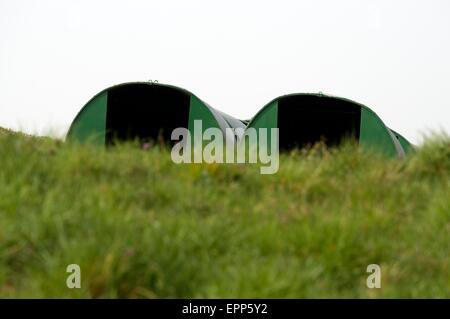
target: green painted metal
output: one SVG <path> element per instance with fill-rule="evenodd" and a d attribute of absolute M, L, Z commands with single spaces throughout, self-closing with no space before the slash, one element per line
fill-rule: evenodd
<path fill-rule="evenodd" d="M 392 129 L 389 130 L 394 134 L 394 135 L 397 139 L 402 147 L 406 155 L 407 154 L 408 154 L 414 150 L 414 146 L 403 136 L 397 132 Z"/>
<path fill-rule="evenodd" d="M 68 140 L 77 141 L 83 143 L 89 142 L 94 144 L 101 145 L 105 144 L 106 111 L 107 107 L 107 91 L 102 91 L 91 99 L 75 118 L 69 130 L 67 137 Z"/>
<path fill-rule="evenodd" d="M 381 120 L 376 114 L 366 107 L 362 107 L 361 112 L 360 136 L 359 141 L 361 146 L 368 149 L 374 149 L 379 150 L 386 155 L 391 157 L 395 157 L 397 155 L 397 151 L 395 143 L 388 129 Z"/>
<path fill-rule="evenodd" d="M 202 120 L 202 132 L 209 128 L 220 128 L 224 133 L 226 128 L 246 127 L 241 121 L 240 121 L 216 110 L 187 90 L 174 86 L 170 85 L 145 82 L 131 82 L 110 87 L 102 91 L 92 98 L 81 110 L 75 118 L 68 132 L 66 140 L 71 141 L 77 141 L 83 143 L 89 140 L 101 145 L 105 145 L 105 134 L 108 91 L 118 86 L 140 84 L 156 85 L 168 87 L 178 91 L 182 91 L 190 96 L 188 128 L 192 135 L 194 132 L 194 120 Z"/>
<path fill-rule="evenodd" d="M 249 122 L 248 127 L 253 127 L 257 129 L 260 128 L 278 128 L 278 100 L 272 101 L 257 113 L 253 119 Z"/>
<path fill-rule="evenodd" d="M 278 128 L 278 100 L 274 100 L 265 107 L 258 112 L 255 116 L 249 123 L 246 127 L 252 127 L 256 129 L 265 128 L 270 129 L 274 128 Z M 272 141 L 270 132 L 268 132 L 267 137 L 267 145 L 269 150 L 271 149 Z M 259 135 L 258 137 L 258 147 L 259 145 Z"/>
<path fill-rule="evenodd" d="M 202 120 L 202 134 L 206 129 L 211 128 L 216 128 L 223 129 L 227 127 L 227 123 L 223 119 L 217 118 L 210 108 L 203 102 L 200 99 L 193 95 L 191 95 L 190 100 L 190 106 L 189 115 L 188 128 L 191 134 L 191 141 L 192 145 L 203 145 L 204 141 L 202 140 L 202 136 L 196 136 L 194 132 L 195 132 L 195 121 Z M 197 141 L 194 139 L 197 138 Z"/>
<path fill-rule="evenodd" d="M 194 132 L 194 120 L 202 120 L 203 130 L 210 127 L 221 128 L 219 121 L 214 115 L 205 103 L 198 98 L 194 95 L 191 95 L 190 100 L 190 104 L 188 128 L 192 135 Z"/>

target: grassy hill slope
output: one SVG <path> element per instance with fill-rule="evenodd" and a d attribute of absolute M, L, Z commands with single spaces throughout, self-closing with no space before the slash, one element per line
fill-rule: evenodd
<path fill-rule="evenodd" d="M 154 149 L 146 152 L 129 145 L 106 151 L 86 146 L 69 145 L 47 139 L 33 138 L 2 132 L 0 136 L 0 297 L 372 297 L 450 297 L 450 141 L 448 137 L 433 138 L 406 160 L 386 160 L 377 154 L 363 153 L 349 145 L 332 152 L 321 149 L 282 156 L 278 174 L 260 176 L 258 168 L 250 165 L 174 165 L 167 150 Z M 366 288 L 366 266 L 373 263 L 381 265 L 382 289 Z M 66 267 L 73 263 L 81 265 L 81 289 L 68 289 Z"/>

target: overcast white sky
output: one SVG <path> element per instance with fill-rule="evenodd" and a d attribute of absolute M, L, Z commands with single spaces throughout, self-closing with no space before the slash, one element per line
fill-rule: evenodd
<path fill-rule="evenodd" d="M 389 0 L 270 1 L 254 0 L 201 1 L 65 0 L 0 0 L 0 126 L 41 134 L 56 133 L 65 134 L 73 118 L 84 104 L 97 92 L 111 85 L 129 81 L 156 80 L 186 88 L 216 108 L 239 118 L 249 119 L 264 105 L 276 96 L 296 92 L 322 92 L 354 99 L 372 108 L 387 124 L 414 142 L 419 142 L 422 134 L 433 130 L 450 132 L 450 0 L 409 1 Z"/>

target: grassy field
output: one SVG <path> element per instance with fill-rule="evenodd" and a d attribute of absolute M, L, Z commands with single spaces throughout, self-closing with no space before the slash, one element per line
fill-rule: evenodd
<path fill-rule="evenodd" d="M 50 139 L 34 138 L 2 131 L 0 135 L 0 297 L 133 297 L 153 298 L 176 297 L 374 297 L 450 297 L 450 138 L 445 136 L 431 138 L 406 160 L 387 160 L 374 153 L 361 152 L 350 144 L 332 152 L 319 148 L 306 152 L 282 155 L 278 174 L 261 176 L 257 167 L 249 165 L 174 165 L 167 150 L 155 149 L 145 152 L 129 144 L 106 151 L 87 146 L 68 145 Z M 382 289 L 366 288 L 366 266 L 373 263 L 380 264 L 382 272 Z M 74 263 L 81 265 L 81 289 L 68 289 L 66 267 Z"/>

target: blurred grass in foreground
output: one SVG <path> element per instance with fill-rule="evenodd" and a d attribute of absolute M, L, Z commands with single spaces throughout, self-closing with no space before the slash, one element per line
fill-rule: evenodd
<path fill-rule="evenodd" d="M 105 151 L 94 147 L 65 144 L 51 139 L 35 138 L 2 131 L 0 135 L 0 297 L 295 297 L 450 297 L 450 140 L 448 136 L 432 137 L 406 160 L 387 160 L 378 154 L 363 152 L 349 144 L 332 151 L 321 148 L 281 156 L 279 173 L 273 175 L 260 175 L 257 167 L 250 165 L 174 165 L 168 151 L 158 147 L 145 152 L 130 144 Z M 382 289 L 366 288 L 366 266 L 373 263 L 382 267 Z M 66 266 L 73 263 L 81 265 L 82 289 L 66 288 Z"/>

